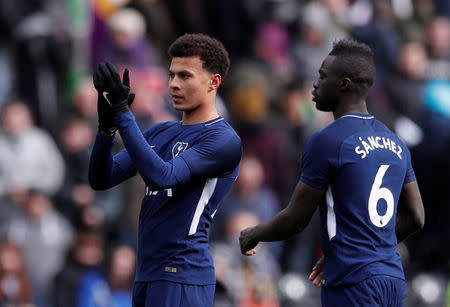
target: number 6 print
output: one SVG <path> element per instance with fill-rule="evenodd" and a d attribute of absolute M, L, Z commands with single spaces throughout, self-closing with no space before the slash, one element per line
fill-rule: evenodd
<path fill-rule="evenodd" d="M 390 165 L 381 165 L 378 170 L 373 183 L 369 197 L 368 208 L 370 219 L 373 224 L 378 227 L 383 227 L 388 224 L 393 215 L 394 211 L 394 198 L 392 193 L 389 189 L 384 187 L 380 188 L 384 176 L 386 172 Z M 381 216 L 378 214 L 377 207 L 378 202 L 380 199 L 384 199 L 387 205 L 387 209 L 385 214 Z"/>

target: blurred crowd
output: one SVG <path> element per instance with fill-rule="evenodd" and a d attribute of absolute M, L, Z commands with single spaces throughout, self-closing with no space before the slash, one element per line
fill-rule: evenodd
<path fill-rule="evenodd" d="M 122 71 L 126 66 L 130 71 L 131 87 L 136 96 L 132 109 L 142 130 L 160 121 L 180 120 L 180 115 L 173 110 L 167 88 L 168 46 L 176 37 L 185 33 L 205 33 L 220 39 L 231 54 L 231 71 L 220 90 L 217 102 L 219 113 L 231 123 L 242 139 L 244 151 L 239 178 L 218 211 L 210 236 L 217 277 L 215 307 L 320 306 L 320 292 L 307 282 L 308 273 L 321 254 L 319 242 L 319 221 L 316 215 L 303 233 L 286 242 L 262 244 L 254 257 L 247 258 L 240 255 L 237 238 L 241 229 L 267 220 L 286 206 L 301 171 L 300 159 L 303 147 L 309 136 L 332 121 L 332 114 L 317 112 L 311 100 L 312 83 L 318 75 L 317 71 L 336 39 L 354 37 L 374 49 L 377 77 L 368 101 L 369 111 L 401 137 L 410 149 L 426 211 L 426 228 L 399 247 L 409 285 L 405 306 L 450 306 L 449 270 L 450 250 L 450 176 L 450 2 L 446 0 L 231 0 L 224 1 L 178 0 L 0 0 L 0 306 L 17 307 L 130 307 L 135 265 L 137 219 L 145 188 L 142 180 L 136 177 L 109 191 L 96 192 L 89 187 L 87 179 L 89 156 L 97 130 L 97 95 L 91 80 L 92 70 L 99 61 L 110 61 Z M 123 148 L 118 136 L 115 150 Z"/>

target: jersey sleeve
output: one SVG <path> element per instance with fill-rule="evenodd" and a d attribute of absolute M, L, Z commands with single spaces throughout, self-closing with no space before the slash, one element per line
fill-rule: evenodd
<path fill-rule="evenodd" d="M 112 187 L 128 179 L 136 174 L 136 169 L 128 153 L 124 149 L 113 157 L 112 154 L 112 150 L 114 139 L 110 140 L 106 138 L 99 132 L 97 135 L 91 154 L 88 173 L 89 181 L 92 188 L 96 190 L 104 190 Z"/>
<path fill-rule="evenodd" d="M 411 155 L 409 150 L 404 144 L 404 148 L 406 148 L 406 155 L 407 161 L 406 159 L 407 165 L 407 167 L 405 177 L 404 184 L 415 181 L 416 179 L 415 173 L 413 167 L 412 168 Z"/>
<path fill-rule="evenodd" d="M 185 151 L 177 157 L 175 159 L 179 157 L 183 159 L 189 168 L 193 177 L 215 177 L 219 175 L 235 169 L 239 163 L 242 153 L 242 147 L 240 138 L 233 132 L 229 131 L 221 131 L 217 130 L 208 132 L 196 145 Z"/>
<path fill-rule="evenodd" d="M 237 154 L 231 155 L 226 146 L 232 144 L 226 141 L 218 142 L 215 147 L 211 145 L 215 142 L 210 138 L 203 138 L 202 142 L 169 161 L 163 161 L 151 147 L 135 122 L 134 115 L 130 112 L 125 112 L 114 121 L 120 133 L 126 149 L 138 171 L 146 183 L 153 188 L 161 189 L 190 182 L 192 178 L 201 174 L 205 176 L 212 174 L 216 174 L 222 170 L 226 170 L 229 166 L 237 161 L 236 166 L 239 162 L 240 157 L 236 159 Z M 225 149 L 226 153 L 220 151 Z M 230 158 L 226 155 L 233 156 Z"/>
<path fill-rule="evenodd" d="M 305 147 L 302 157 L 302 171 L 300 179 L 303 182 L 315 188 L 323 190 L 326 188 L 330 181 L 330 172 L 331 174 L 329 154 L 333 151 L 329 149 L 332 143 L 328 142 L 324 136 L 316 132 L 308 141 Z"/>

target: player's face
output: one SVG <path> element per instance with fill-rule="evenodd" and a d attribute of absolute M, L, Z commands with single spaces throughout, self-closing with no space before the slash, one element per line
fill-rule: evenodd
<path fill-rule="evenodd" d="M 334 111 L 336 107 L 338 100 L 338 88 L 337 83 L 338 79 L 335 73 L 332 68 L 335 57 L 333 56 L 328 56 L 323 62 L 319 70 L 319 78 L 315 81 L 313 85 L 314 89 L 312 92 L 313 100 L 316 104 L 316 108 L 321 111 Z"/>
<path fill-rule="evenodd" d="M 199 56 L 192 56 L 188 57 L 173 57 L 169 70 L 169 87 L 170 93 L 173 99 L 174 109 L 181 111 L 193 111 L 209 100 L 207 98 L 209 94 L 211 82 L 213 74 L 203 68 L 203 64 Z"/>

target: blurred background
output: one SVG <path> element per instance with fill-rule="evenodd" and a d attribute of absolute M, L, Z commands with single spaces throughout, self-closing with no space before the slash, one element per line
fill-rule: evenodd
<path fill-rule="evenodd" d="M 256 256 L 249 259 L 240 255 L 237 239 L 241 229 L 267 220 L 286 205 L 300 174 L 300 158 L 305 141 L 311 134 L 332 121 L 331 114 L 316 111 L 311 100 L 312 84 L 322 61 L 331 49 L 333 40 L 352 36 L 374 49 L 377 77 L 368 100 L 369 111 L 399 135 L 410 148 L 426 211 L 426 228 L 399 246 L 408 283 L 406 307 L 450 306 L 449 275 L 450 241 L 450 8 L 449 0 L 237 0 L 217 1 L 195 0 L 0 0 L 0 307 L 74 307 L 131 306 L 131 294 L 135 268 L 135 251 L 138 213 L 145 186 L 139 177 L 106 192 L 95 192 L 88 185 L 87 170 L 90 151 L 97 131 L 96 92 L 91 81 L 92 70 L 99 61 L 110 61 L 122 71 L 126 67 L 130 68 L 132 89 L 137 94 L 132 109 L 142 130 L 159 121 L 180 120 L 180 114 L 173 111 L 167 91 L 168 46 L 176 37 L 185 33 L 207 33 L 221 40 L 230 53 L 232 66 L 216 100 L 219 111 L 236 129 L 243 141 L 244 151 L 239 178 L 219 209 L 211 233 L 211 251 L 214 257 L 217 277 L 215 307 L 237 307 L 320 306 L 320 290 L 313 288 L 306 279 L 320 255 L 318 216 L 314 216 L 306 231 L 289 241 L 260 245 Z M 119 138 L 116 150 L 123 148 Z"/>

